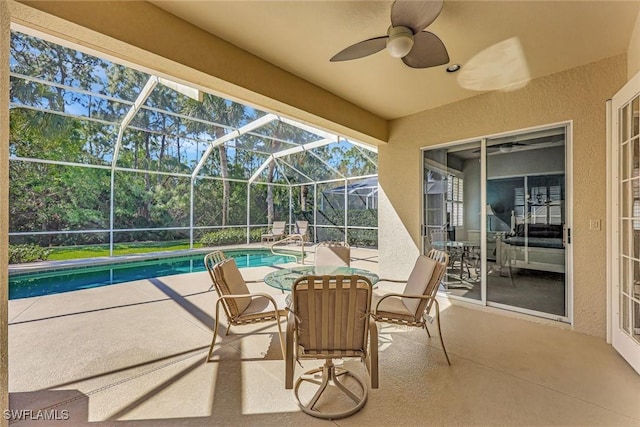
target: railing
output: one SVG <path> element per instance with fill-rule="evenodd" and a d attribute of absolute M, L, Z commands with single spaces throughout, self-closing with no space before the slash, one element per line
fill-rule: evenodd
<path fill-rule="evenodd" d="M 292 234 L 282 239 L 275 242 L 270 246 L 271 253 L 275 255 L 291 257 L 295 258 L 296 262 L 299 263 L 304 264 L 305 254 L 305 240 L 303 235 L 299 234 Z M 300 242 L 301 252 L 300 261 L 298 261 L 298 256 L 292 254 L 281 252 L 276 252 L 274 249 L 275 246 L 280 244 L 293 242 L 298 241 Z"/>

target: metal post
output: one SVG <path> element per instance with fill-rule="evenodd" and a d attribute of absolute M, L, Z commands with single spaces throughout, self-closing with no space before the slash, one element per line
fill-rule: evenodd
<path fill-rule="evenodd" d="M 348 243 L 348 235 L 347 237 L 348 231 L 348 198 L 348 192 L 347 188 L 348 182 L 345 178 L 344 183 L 344 243 Z"/>
<path fill-rule="evenodd" d="M 314 244 L 317 240 L 317 211 L 318 207 L 317 202 L 317 185 L 315 182 L 313 186 L 314 204 L 314 210 L 313 214 L 314 222 L 313 220 L 314 224 L 313 230 L 314 228 Z"/>
<path fill-rule="evenodd" d="M 247 205 L 246 212 L 247 224 L 247 228 L 246 243 L 249 244 L 250 242 L 250 221 L 251 223 L 250 216 L 250 210 L 251 212 L 250 205 L 251 207 L 250 198 L 250 193 L 251 183 L 247 183 Z"/>
<path fill-rule="evenodd" d="M 115 170 L 112 166 L 111 172 L 110 185 L 110 218 L 109 233 L 110 237 L 109 242 L 110 245 L 109 256 L 113 257 L 114 241 L 114 200 L 115 194 L 114 190 L 115 180 Z"/>
<path fill-rule="evenodd" d="M 292 194 L 292 186 L 290 185 L 288 186 L 289 190 L 289 221 L 290 227 L 289 234 L 291 234 L 291 227 L 293 223 L 293 218 L 292 199 L 293 201 Z"/>
<path fill-rule="evenodd" d="M 190 249 L 193 249 L 194 237 L 194 207 L 195 199 L 194 201 L 195 195 L 195 179 L 192 177 L 190 180 Z"/>

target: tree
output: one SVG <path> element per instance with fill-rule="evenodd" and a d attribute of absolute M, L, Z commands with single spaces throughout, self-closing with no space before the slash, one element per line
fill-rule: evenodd
<path fill-rule="evenodd" d="M 185 113 L 190 116 L 218 123 L 238 129 L 247 117 L 244 106 L 215 96 L 210 94 L 205 94 L 201 103 L 193 100 L 187 100 L 185 107 Z M 227 155 L 227 148 L 225 144 L 220 144 L 217 149 L 220 171 L 220 175 L 223 181 L 222 223 L 223 227 L 229 224 L 229 216 L 231 192 L 229 181 L 229 165 Z M 192 132 L 208 132 L 216 139 L 223 137 L 226 133 L 225 127 L 220 126 L 216 126 L 212 129 L 208 126 L 195 121 L 188 124 Z"/>

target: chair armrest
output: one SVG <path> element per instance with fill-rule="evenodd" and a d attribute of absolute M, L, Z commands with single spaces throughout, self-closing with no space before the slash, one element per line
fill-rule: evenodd
<path fill-rule="evenodd" d="M 383 300 L 389 297 L 411 298 L 416 299 L 425 299 L 429 300 L 430 299 L 435 300 L 435 298 L 431 296 L 427 295 L 415 295 L 396 293 L 390 293 L 383 295 L 377 302 L 373 312 L 376 313 L 378 309 L 378 307 Z"/>
<path fill-rule="evenodd" d="M 271 295 L 264 293 L 252 293 L 248 294 L 229 294 L 218 297 L 217 304 L 221 301 L 226 299 L 247 298 L 263 297 L 269 300 L 273 305 L 275 309 L 274 311 L 280 316 L 279 311 L 280 310 L 277 305 L 275 301 Z"/>
<path fill-rule="evenodd" d="M 383 282 L 400 283 L 406 283 L 407 281 L 407 279 L 403 280 L 393 279 L 386 279 L 382 278 L 384 279 L 379 279 L 377 283 Z"/>

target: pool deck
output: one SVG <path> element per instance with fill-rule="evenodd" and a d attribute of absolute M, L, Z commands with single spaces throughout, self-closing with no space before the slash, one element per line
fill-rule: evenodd
<path fill-rule="evenodd" d="M 11 422 L 12 427 L 55 425 L 88 426 L 130 426 L 279 425 L 373 426 L 410 425 L 521 425 L 640 426 L 640 378 L 604 340 L 525 320 L 442 302 L 443 335 L 453 365 L 447 365 L 437 336 L 429 339 L 421 329 L 379 324 L 380 389 L 370 390 L 368 402 L 360 412 L 348 418 L 331 422 L 308 417 L 298 409 L 292 391 L 284 389 L 284 365 L 275 326 L 261 324 L 235 327 L 225 336 L 225 321 L 211 363 L 203 363 L 211 341 L 216 297 L 206 272 L 156 278 L 53 295 L 9 301 L 9 377 L 10 407 L 14 410 L 49 410 L 70 418 L 62 422 L 25 421 Z M 378 252 L 370 249 L 352 248 L 352 266 L 377 272 Z M 244 278 L 252 281 L 287 265 L 241 269 Z M 278 290 L 261 283 L 249 284 L 251 290 L 280 294 Z M 304 369 L 296 365 L 295 377 L 321 363 L 304 361 Z M 350 359 L 344 362 L 364 375 L 360 363 Z"/>

